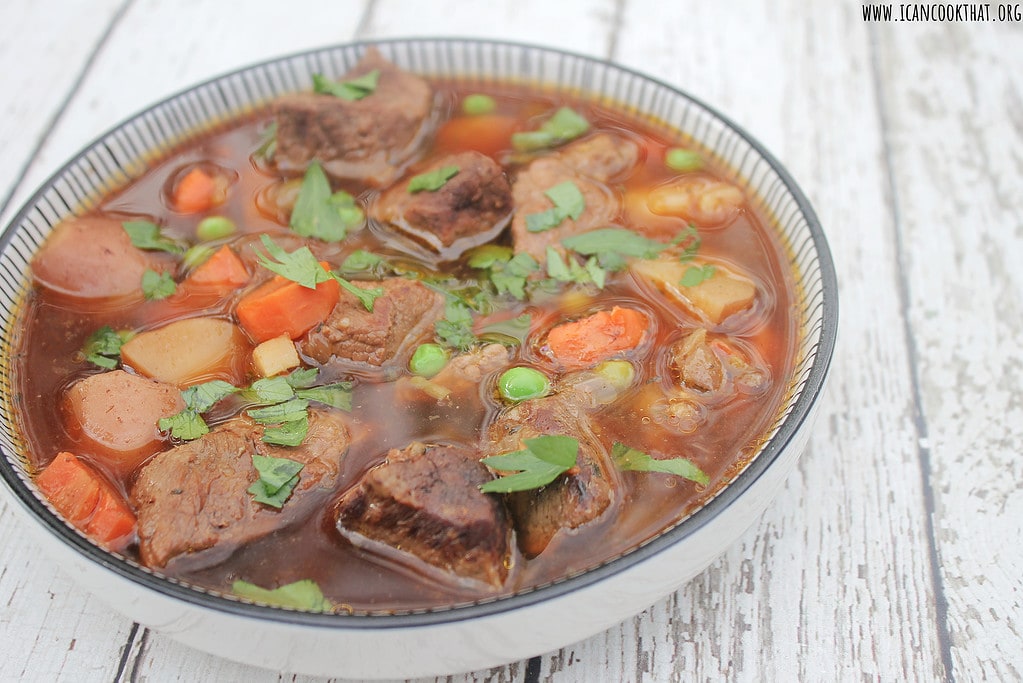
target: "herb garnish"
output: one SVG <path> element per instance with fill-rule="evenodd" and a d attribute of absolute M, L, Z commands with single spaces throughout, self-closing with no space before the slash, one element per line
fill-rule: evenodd
<path fill-rule="evenodd" d="M 448 180 L 458 174 L 460 170 L 458 166 L 454 165 L 449 165 L 416 175 L 411 178 L 408 184 L 407 189 L 409 193 L 417 193 L 423 191 L 435 192 L 444 186 Z"/>
<path fill-rule="evenodd" d="M 329 182 L 319 162 L 314 161 L 307 167 L 288 226 L 297 234 L 304 237 L 312 237 L 327 241 L 339 241 L 345 238 L 350 230 L 357 228 L 365 219 L 364 213 L 350 194 L 342 190 L 332 193 Z"/>
<path fill-rule="evenodd" d="M 512 471 L 516 473 L 500 477 L 482 484 L 479 488 L 486 493 L 506 493 L 536 489 L 551 483 L 560 475 L 575 466 L 579 448 L 578 439 L 560 435 L 545 435 L 523 441 L 525 449 L 505 454 L 483 458 L 481 462 L 498 471 Z"/>
<path fill-rule="evenodd" d="M 81 353 L 85 361 L 106 369 L 115 369 L 120 363 L 120 348 L 133 334 L 127 331 L 118 332 L 108 325 L 104 325 L 98 329 L 86 340 Z"/>
<path fill-rule="evenodd" d="M 185 249 L 173 240 L 161 234 L 160 226 L 150 221 L 138 220 L 140 221 L 122 221 L 122 226 L 128 235 L 133 245 L 139 249 L 154 251 L 163 251 L 177 255 L 184 253 Z"/>
<path fill-rule="evenodd" d="M 474 250 L 468 261 L 470 267 L 488 271 L 487 275 L 498 294 L 510 294 L 518 300 L 523 300 L 526 294 L 525 290 L 527 281 L 531 274 L 539 271 L 540 267 L 534 258 L 525 252 L 515 254 L 511 248 L 498 245 L 485 245 Z"/>
<path fill-rule="evenodd" d="M 254 151 L 253 156 L 268 162 L 273 160 L 276 149 L 277 121 L 273 119 L 261 134 L 260 143 L 256 150 Z"/>
<path fill-rule="evenodd" d="M 693 259 L 701 245 L 702 240 L 695 226 L 691 223 L 671 241 L 673 245 L 683 244 L 682 252 L 679 256 L 680 262 L 687 262 Z"/>
<path fill-rule="evenodd" d="M 158 424 L 159 429 L 170 432 L 172 437 L 183 440 L 195 440 L 211 431 L 201 415 L 222 399 L 238 390 L 229 383 L 219 380 L 214 380 L 193 386 L 181 391 L 181 395 L 185 405 L 185 409 L 174 415 L 159 419 Z"/>
<path fill-rule="evenodd" d="M 549 277 L 559 282 L 574 282 L 580 284 L 593 283 L 599 290 L 605 286 L 607 271 L 599 265 L 596 256 L 592 256 L 581 266 L 573 256 L 566 256 L 565 261 L 554 247 L 548 246 L 546 252 L 546 269 Z"/>
<path fill-rule="evenodd" d="M 687 458 L 657 459 L 643 452 L 619 442 L 615 442 L 612 447 L 611 455 L 619 469 L 629 471 L 658 472 L 673 474 L 706 486 L 709 482 L 709 476 Z"/>
<path fill-rule="evenodd" d="M 587 120 L 569 107 L 562 107 L 536 130 L 514 133 L 511 139 L 514 149 L 521 152 L 528 152 L 554 147 L 581 136 L 590 128 Z"/>
<path fill-rule="evenodd" d="M 527 232 L 541 232 L 555 228 L 566 218 L 578 219 L 585 209 L 585 199 L 575 182 L 569 180 L 558 184 L 548 189 L 544 193 L 554 206 L 546 211 L 525 215 Z"/>
<path fill-rule="evenodd" d="M 315 93 L 332 95 L 348 101 L 355 101 L 363 98 L 373 93 L 378 85 L 380 72 L 377 68 L 363 75 L 343 82 L 334 81 L 320 74 L 313 74 L 313 88 Z"/>
<path fill-rule="evenodd" d="M 290 459 L 252 454 L 253 465 L 260 477 L 246 490 L 253 496 L 254 501 L 280 509 L 298 484 L 300 471 L 304 468 L 304 464 Z"/>
<path fill-rule="evenodd" d="M 173 278 L 169 272 L 158 272 L 151 269 L 146 269 L 143 273 L 141 279 L 141 289 L 146 300 L 162 300 L 174 294 L 176 290 L 176 284 Z"/>
<path fill-rule="evenodd" d="M 342 271 L 349 272 L 370 271 L 384 263 L 384 259 L 378 255 L 363 249 L 357 249 L 348 255 L 342 263 L 340 267 Z"/>
<path fill-rule="evenodd" d="M 274 589 L 267 589 L 243 580 L 235 580 L 232 585 L 232 592 L 239 596 L 258 602 L 313 612 L 328 612 L 334 609 L 333 604 L 325 598 L 320 588 L 314 581 L 306 579 L 284 585 Z"/>
<path fill-rule="evenodd" d="M 476 341 L 476 337 L 473 331 L 473 323 L 472 310 L 468 304 L 458 297 L 446 292 L 445 314 L 444 318 L 435 322 L 434 326 L 437 337 L 444 345 L 462 350 L 468 350 Z"/>
<path fill-rule="evenodd" d="M 683 274 L 679 284 L 684 287 L 694 287 L 711 278 L 715 274 L 716 270 L 715 266 L 710 264 L 706 264 L 701 266 L 697 265 L 689 266 Z"/>

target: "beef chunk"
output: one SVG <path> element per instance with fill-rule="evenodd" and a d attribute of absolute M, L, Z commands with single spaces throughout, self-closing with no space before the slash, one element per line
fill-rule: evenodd
<path fill-rule="evenodd" d="M 371 211 L 377 220 L 391 225 L 417 242 L 425 245 L 446 259 L 454 259 L 467 249 L 492 240 L 502 231 L 511 216 L 512 204 L 511 187 L 501 167 L 489 157 L 474 151 L 447 156 L 421 171 L 425 173 L 447 167 L 456 167 L 459 171 L 436 191 L 423 190 L 413 193 L 409 191 L 407 182 L 399 183 L 383 194 Z"/>
<path fill-rule="evenodd" d="M 569 392 L 522 402 L 506 410 L 498 416 L 488 429 L 488 456 L 522 450 L 524 440 L 542 435 L 566 435 L 578 439 L 579 447 L 576 466 L 545 487 L 507 495 L 506 500 L 513 518 L 520 549 L 528 557 L 534 557 L 543 551 L 558 532 L 564 529 L 575 529 L 598 518 L 611 504 L 619 484 L 608 457 L 591 432 L 581 405 L 582 398 Z"/>
<path fill-rule="evenodd" d="M 378 550 L 383 546 L 390 557 L 412 556 L 447 575 L 479 581 L 498 588 L 507 578 L 510 529 L 505 512 L 498 497 L 479 492 L 478 486 L 492 478 L 486 467 L 478 462 L 478 454 L 456 446 L 414 443 L 403 449 L 390 451 L 385 462 L 368 471 L 360 482 L 342 496 L 337 508 L 338 530 L 355 544 Z"/>
<path fill-rule="evenodd" d="M 769 373 L 766 366 L 752 350 L 745 350 L 736 340 L 721 336 L 710 337 L 706 329 L 698 328 L 670 348 L 670 365 L 681 388 L 701 393 L 704 399 L 716 402 L 727 401 L 739 394 L 754 395 L 763 392 L 769 384 Z"/>
<path fill-rule="evenodd" d="M 427 128 L 433 104 L 433 91 L 426 81 L 397 67 L 386 60 L 375 50 L 369 50 L 361 61 L 342 80 L 351 80 L 375 70 L 381 72 L 375 92 L 361 99 L 350 101 L 329 94 L 303 93 L 284 96 L 274 105 L 277 124 L 275 160 L 281 170 L 301 173 L 313 159 L 318 159 L 327 173 L 337 178 L 359 180 L 376 187 L 386 186 L 401 174 L 403 167 L 411 160 Z"/>
<path fill-rule="evenodd" d="M 558 158 L 564 163 L 579 172 L 591 178 L 604 182 L 624 174 L 636 166 L 639 158 L 639 146 L 633 141 L 612 133 L 603 132 L 568 144 L 558 152 Z"/>
<path fill-rule="evenodd" d="M 529 254 L 541 263 L 545 263 L 546 246 L 554 246 L 559 252 L 563 250 L 559 243 L 566 237 L 607 226 L 619 212 L 619 203 L 606 185 L 583 175 L 573 168 L 554 157 L 544 157 L 531 162 L 528 167 L 516 177 L 512 191 L 516 209 L 511 228 L 515 250 Z M 567 216 L 554 228 L 540 232 L 530 232 L 527 228 L 526 215 L 546 212 L 554 206 L 545 194 L 547 190 L 566 181 L 572 181 L 584 196 L 585 208 L 577 220 Z"/>
<path fill-rule="evenodd" d="M 362 303 L 342 288 L 339 302 L 320 327 L 310 332 L 300 349 L 304 354 L 323 364 L 338 361 L 376 368 L 393 364 L 403 364 L 412 346 L 432 331 L 433 323 L 443 315 L 444 300 L 442 295 L 418 282 L 401 278 L 393 278 L 378 282 L 354 282 L 356 286 L 368 289 L 380 287 L 385 293 L 374 301 L 372 312 L 366 310 Z"/>
<path fill-rule="evenodd" d="M 261 442 L 262 427 L 245 417 L 235 418 L 200 438 L 157 455 L 142 468 L 131 492 L 131 504 L 137 510 L 141 561 L 148 567 L 164 567 L 171 559 L 202 552 L 211 563 L 222 559 L 239 546 L 295 523 L 308 515 L 335 484 L 341 456 L 347 451 L 350 440 L 349 431 L 333 413 L 310 411 L 309 433 L 302 445 L 290 448 L 272 446 Z M 281 510 L 255 502 L 247 490 L 259 477 L 251 460 L 253 454 L 287 458 L 304 463 L 298 484 Z"/>

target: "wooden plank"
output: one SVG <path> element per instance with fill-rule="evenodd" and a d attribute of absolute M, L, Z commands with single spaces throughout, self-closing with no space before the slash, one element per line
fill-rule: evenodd
<path fill-rule="evenodd" d="M 920 415 L 926 439 L 921 445 L 931 464 L 935 532 L 947 606 L 947 628 L 955 677 L 959 680 L 1017 680 L 1023 677 L 1023 493 L 1023 405 L 1020 400 L 1023 354 L 1018 340 L 1023 336 L 1023 198 L 1019 182 L 1023 161 L 1023 47 L 1017 22 L 883 24 L 875 27 L 885 115 L 889 123 L 888 152 L 898 210 L 898 225 L 907 285 L 904 304 L 913 335 Z"/>

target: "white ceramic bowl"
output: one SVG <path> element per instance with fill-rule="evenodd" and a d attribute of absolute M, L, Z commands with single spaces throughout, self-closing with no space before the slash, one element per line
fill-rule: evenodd
<path fill-rule="evenodd" d="M 16 429 L 17 402 L 11 388 L 8 358 L 0 358 L 0 475 L 50 552 L 65 571 L 131 619 L 196 648 L 236 660 L 294 673 L 362 678 L 392 678 L 430 676 L 490 667 L 540 654 L 593 635 L 645 609 L 699 573 L 753 523 L 779 489 L 804 448 L 832 355 L 837 326 L 837 286 L 828 248 L 814 212 L 792 178 L 761 145 L 717 112 L 673 87 L 618 66 L 586 57 L 532 46 L 461 39 L 376 41 L 382 54 L 407 70 L 430 75 L 456 75 L 471 82 L 510 80 L 537 82 L 582 92 L 603 104 L 626 104 L 685 133 L 734 168 L 737 181 L 759 198 L 790 255 L 803 329 L 796 366 L 789 380 L 792 395 L 767 442 L 746 468 L 712 500 L 681 523 L 633 551 L 586 572 L 514 596 L 462 607 L 408 614 L 371 616 L 302 613 L 240 602 L 170 580 L 100 548 L 60 519 L 37 492 L 25 470 L 27 459 Z M 14 312 L 29 283 L 27 263 L 56 223 L 142 171 L 145 161 L 187 135 L 287 92 L 308 88 L 312 73 L 343 74 L 369 45 L 362 42 L 285 57 L 213 79 L 163 101 L 111 130 L 85 149 L 45 183 L 11 223 L 0 241 L 0 321 L 5 349 L 12 347 Z"/>

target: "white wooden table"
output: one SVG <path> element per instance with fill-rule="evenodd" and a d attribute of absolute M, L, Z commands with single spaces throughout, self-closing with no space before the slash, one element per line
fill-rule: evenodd
<path fill-rule="evenodd" d="M 470 4 L 453 0 L 245 1 L 149 0 L 9 0 L 0 5 L 0 217 L 4 226 L 37 185 L 87 141 L 153 101 L 213 75 L 279 54 L 356 39 L 426 35 L 482 36 L 548 44 L 621 62 L 679 86 L 722 110 L 766 144 L 787 166 L 815 204 L 834 251 L 841 288 L 841 332 L 830 384 L 810 447 L 780 496 L 739 543 L 681 591 L 606 633 L 528 661 L 450 679 L 455 681 L 870 680 L 1020 680 L 1023 676 L 1023 164 L 1023 22 L 865 22 L 860 3 L 759 0 L 715 4 L 693 0 L 501 0 Z M 263 671 L 196 652 L 118 616 L 43 556 L 5 495 L 0 495 L 0 680 L 97 681 L 296 680 L 286 672 Z"/>

